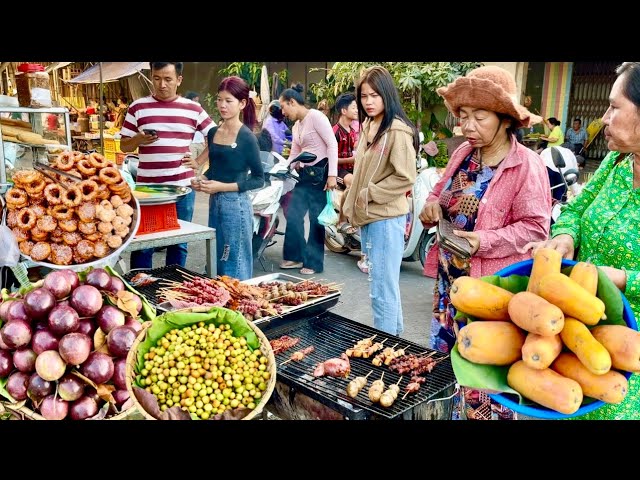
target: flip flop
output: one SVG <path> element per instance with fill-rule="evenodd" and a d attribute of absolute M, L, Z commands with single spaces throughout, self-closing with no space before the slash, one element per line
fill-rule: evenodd
<path fill-rule="evenodd" d="M 366 260 L 358 260 L 357 265 L 358 267 L 363 273 L 368 274 L 369 270 L 368 271 L 368 266 Z"/>
<path fill-rule="evenodd" d="M 338 228 L 338 232 L 342 234 L 352 235 L 356 233 L 357 233 L 358 229 L 347 222 L 343 222 Z"/>
<path fill-rule="evenodd" d="M 305 267 L 300 269 L 300 274 L 307 275 L 313 275 L 316 273 L 315 270 L 308 268 Z"/>
<path fill-rule="evenodd" d="M 284 269 L 297 269 L 303 267 L 303 262 L 288 261 L 284 261 L 280 263 L 279 268 Z"/>

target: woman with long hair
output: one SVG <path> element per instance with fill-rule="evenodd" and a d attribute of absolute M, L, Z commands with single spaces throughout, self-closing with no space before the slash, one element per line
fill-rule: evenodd
<path fill-rule="evenodd" d="M 254 212 L 247 191 L 263 187 L 264 177 L 257 139 L 253 132 L 256 121 L 255 103 L 249 95 L 250 88 L 244 80 L 236 76 L 223 78 L 219 86 L 216 101 L 222 124 L 211 129 L 208 134 L 208 155 L 209 165 L 205 179 L 197 178 L 191 181 L 194 190 L 210 194 L 209 207 L 209 227 L 216 228 L 217 273 L 243 280 L 253 277 L 252 235 L 253 231 L 252 217 Z M 207 156 L 203 154 L 185 163 L 192 168 L 197 169 L 206 162 Z"/>
<path fill-rule="evenodd" d="M 394 335 L 400 335 L 404 330 L 399 281 L 403 250 L 406 219 L 409 208 L 406 193 L 411 190 L 416 178 L 416 154 L 419 143 L 417 129 L 408 118 L 401 105 L 397 89 L 389 72 L 383 66 L 373 66 L 363 71 L 356 87 L 359 117 L 362 127 L 355 157 L 355 165 L 351 187 L 346 191 L 343 212 L 349 223 L 355 227 L 360 227 L 362 251 L 367 259 L 374 327 Z"/>

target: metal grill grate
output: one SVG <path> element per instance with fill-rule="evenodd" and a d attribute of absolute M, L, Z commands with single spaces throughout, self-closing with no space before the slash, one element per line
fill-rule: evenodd
<path fill-rule="evenodd" d="M 456 383 L 449 357 L 440 361 L 430 373 L 425 373 L 426 382 L 422 384 L 417 392 L 409 395 L 403 400 L 406 385 L 410 382 L 409 375 L 404 375 L 400 381 L 400 393 L 391 407 L 387 408 L 371 402 L 368 397 L 368 390 L 374 380 L 380 379 L 382 375 L 386 388 L 390 385 L 398 382 L 401 376 L 384 365 L 378 367 L 371 363 L 373 358 L 350 358 L 351 372 L 348 378 L 322 377 L 313 377 L 313 370 L 317 364 L 330 358 L 338 357 L 358 341 L 376 335 L 375 341 L 381 341 L 385 339 L 384 346 L 392 346 L 397 343 L 395 349 L 404 348 L 407 354 L 419 354 L 433 350 L 329 312 L 317 316 L 289 323 L 269 329 L 261 327 L 267 337 L 271 340 L 286 334 L 293 337 L 300 337 L 300 342 L 293 348 L 276 355 L 278 378 L 309 392 L 325 405 L 342 412 L 344 403 L 350 404 L 389 419 L 394 419 L 426 401 L 441 397 L 441 393 Z M 371 371 L 366 384 L 354 400 L 346 394 L 346 388 L 349 382 L 358 376 L 364 376 Z M 282 365 L 293 352 L 311 345 L 315 347 L 314 351 L 299 362 L 292 361 Z M 441 352 L 437 352 L 431 357 L 438 360 L 448 356 Z"/>
<path fill-rule="evenodd" d="M 200 277 L 206 279 L 210 279 L 205 275 L 191 271 L 177 265 L 172 265 L 149 270 L 144 270 L 145 273 L 157 278 L 179 282 L 189 280 L 189 277 L 179 273 L 182 271 L 194 276 Z M 158 281 L 157 281 L 145 286 L 134 286 L 134 288 L 144 295 L 149 302 L 155 307 L 157 307 L 159 302 L 157 297 L 157 293 L 160 288 L 167 286 Z M 129 283 L 134 276 L 143 270 L 134 270 L 122 276 L 124 277 Z"/>

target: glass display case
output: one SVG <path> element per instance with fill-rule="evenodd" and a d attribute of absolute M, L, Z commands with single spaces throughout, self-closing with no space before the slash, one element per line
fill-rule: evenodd
<path fill-rule="evenodd" d="M 0 193 L 4 194 L 8 187 L 8 172 L 13 168 L 30 168 L 34 160 L 48 160 L 49 155 L 56 154 L 63 149 L 70 149 L 72 144 L 69 114 L 69 110 L 64 107 L 36 108 L 20 107 L 0 107 Z"/>

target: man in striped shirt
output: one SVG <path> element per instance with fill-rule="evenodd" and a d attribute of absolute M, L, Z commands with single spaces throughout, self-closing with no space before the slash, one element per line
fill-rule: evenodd
<path fill-rule="evenodd" d="M 139 161 L 136 181 L 140 183 L 151 183 L 190 186 L 190 179 L 195 175 L 194 170 L 183 165 L 183 159 L 190 154 L 190 146 L 197 131 L 206 137 L 208 132 L 215 124 L 200 105 L 177 94 L 177 89 L 182 81 L 183 62 L 150 62 L 152 82 L 154 89 L 153 95 L 138 99 L 129 106 L 121 131 L 121 140 L 120 147 L 123 152 L 131 152 L 138 148 Z M 166 265 L 176 264 L 185 267 L 187 254 L 187 243 L 168 246 L 166 256 Z M 176 202 L 178 219 L 192 221 L 195 195 L 193 191 Z M 146 249 L 131 253 L 131 268 L 152 268 L 153 249 Z M 200 163 L 206 161 L 209 149 L 205 149 L 198 158 Z"/>

